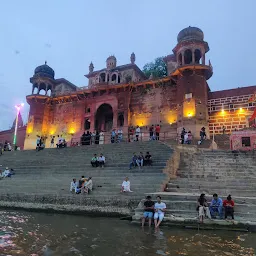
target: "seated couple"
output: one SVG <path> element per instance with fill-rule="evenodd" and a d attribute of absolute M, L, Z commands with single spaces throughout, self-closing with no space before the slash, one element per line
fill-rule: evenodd
<path fill-rule="evenodd" d="M 151 225 L 152 219 L 154 216 L 154 220 L 155 228 L 158 228 L 162 221 L 163 221 L 165 212 L 166 212 L 166 204 L 161 201 L 161 197 L 159 196 L 157 196 L 157 202 L 155 203 L 151 200 L 151 196 L 147 196 L 146 199 L 146 201 L 144 203 L 144 211 L 142 219 L 142 227 L 144 227 L 145 222 L 146 218 L 148 218 L 149 228 Z"/>
<path fill-rule="evenodd" d="M 143 166 L 150 165 L 151 167 L 152 163 L 152 157 L 149 153 L 148 151 L 145 156 L 145 158 L 142 152 L 139 152 L 141 153 L 137 156 L 135 152 L 133 155 L 132 160 L 130 164 L 129 165 L 129 169 L 131 169 L 133 165 L 134 167 L 139 166 L 140 169 Z"/>
<path fill-rule="evenodd" d="M 3 178 L 10 177 L 15 174 L 13 169 L 9 169 L 7 166 L 5 169 L 5 171 L 1 171 L 0 169 L 0 178 Z"/>
<path fill-rule="evenodd" d="M 60 139 L 59 137 L 58 142 L 56 145 L 57 148 L 66 148 L 67 147 L 67 143 L 65 139 L 61 138 Z"/>
<path fill-rule="evenodd" d="M 105 156 L 103 156 L 102 152 L 98 158 L 96 153 L 95 155 L 94 153 L 94 157 L 91 159 L 91 163 L 92 167 L 98 167 L 98 166 L 102 168 L 105 167 Z"/>
<path fill-rule="evenodd" d="M 73 180 L 71 183 L 70 188 L 70 192 L 75 191 L 76 194 L 85 193 L 89 194 L 88 193 L 93 189 L 92 177 L 89 177 L 88 179 L 83 176 L 82 176 L 80 180 L 77 182 L 75 178 Z"/>
<path fill-rule="evenodd" d="M 224 207 L 225 218 L 226 220 L 229 215 L 233 220 L 234 218 L 234 202 L 231 197 L 231 195 L 228 196 L 226 200 L 222 201 L 222 199 L 218 197 L 219 196 L 215 193 L 211 202 L 209 207 L 208 208 L 208 203 L 205 197 L 205 194 L 201 194 L 198 200 L 197 205 L 197 209 L 199 213 L 199 219 L 202 224 L 205 217 L 206 217 L 210 219 L 212 218 L 216 218 L 217 215 L 221 220 L 222 218 L 223 209 Z"/>

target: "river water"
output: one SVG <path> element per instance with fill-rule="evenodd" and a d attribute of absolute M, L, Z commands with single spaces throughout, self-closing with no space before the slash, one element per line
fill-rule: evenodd
<path fill-rule="evenodd" d="M 106 218 L 96 218 L 81 216 L 76 216 L 57 214 L 33 213 L 18 211 L 0 211 L 0 256 L 6 255 L 43 256 L 68 256 L 76 255 L 83 256 L 87 255 L 92 256 L 117 256 L 122 255 L 135 256 L 167 255 L 174 256 L 178 255 L 199 256 L 248 256 L 253 256 L 256 248 L 256 234 L 232 232 L 230 231 L 225 232 L 205 231 L 163 228 L 156 232 L 151 228 L 146 227 L 143 229 L 137 225 L 132 225 L 127 221 L 122 221 L 118 219 Z"/>

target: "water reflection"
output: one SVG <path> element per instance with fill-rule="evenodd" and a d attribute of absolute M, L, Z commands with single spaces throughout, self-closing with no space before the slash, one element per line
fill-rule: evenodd
<path fill-rule="evenodd" d="M 6 255 L 43 256 L 55 256 L 76 255 L 83 256 L 88 255 L 92 256 L 113 255 L 126 255 L 131 256 L 135 255 L 142 256 L 161 255 L 216 256 L 254 256 L 255 243 L 256 234 L 229 232 L 216 232 L 189 230 L 182 230 L 165 228 L 155 232 L 153 228 L 146 227 L 142 229 L 138 227 L 117 219 L 97 218 L 93 218 L 80 216 L 58 215 L 38 213 L 33 213 L 6 211 L 0 211 L 0 256 Z"/>

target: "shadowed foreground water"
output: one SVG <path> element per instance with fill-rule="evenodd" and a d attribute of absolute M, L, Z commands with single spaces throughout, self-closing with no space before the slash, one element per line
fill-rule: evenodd
<path fill-rule="evenodd" d="M 35 256 L 39 255 L 48 256 L 55 256 L 76 255 L 103 256 L 101 255 L 113 256 L 126 255 L 131 256 L 136 255 L 140 256 L 163 255 L 214 256 L 242 256 L 253 255 L 256 247 L 256 234 L 229 232 L 215 232 L 191 230 L 182 230 L 167 228 L 163 228 L 159 232 L 155 233 L 153 228 L 146 227 L 143 229 L 138 226 L 131 225 L 126 221 L 121 221 L 117 219 L 103 218 L 93 218 L 89 217 L 38 213 L 31 213 L 16 211 L 0 211 L 0 255 L 16 255 Z"/>

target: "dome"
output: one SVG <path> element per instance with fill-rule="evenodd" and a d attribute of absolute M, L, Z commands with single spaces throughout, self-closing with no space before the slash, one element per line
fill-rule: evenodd
<path fill-rule="evenodd" d="M 107 60 L 108 62 L 108 60 L 112 60 L 116 61 L 116 57 L 113 55 L 112 55 L 108 57 Z"/>
<path fill-rule="evenodd" d="M 53 69 L 47 65 L 47 63 L 46 63 L 43 65 L 39 66 L 35 69 L 34 74 L 35 76 L 48 77 L 54 79 L 55 73 Z"/>
<path fill-rule="evenodd" d="M 203 41 L 204 39 L 204 34 L 202 30 L 196 27 L 190 27 L 190 26 L 180 31 L 177 37 L 177 39 L 178 43 L 182 41 L 191 40 L 196 40 Z"/>

